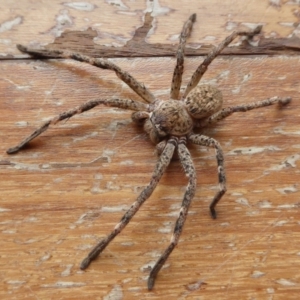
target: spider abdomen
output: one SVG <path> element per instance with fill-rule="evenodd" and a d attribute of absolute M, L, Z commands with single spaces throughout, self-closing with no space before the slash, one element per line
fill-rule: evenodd
<path fill-rule="evenodd" d="M 215 87 L 211 85 L 199 85 L 193 89 L 184 100 L 185 105 L 188 112 L 193 118 L 200 119 L 211 115 L 221 109 L 223 103 L 223 99 L 221 91 Z"/>

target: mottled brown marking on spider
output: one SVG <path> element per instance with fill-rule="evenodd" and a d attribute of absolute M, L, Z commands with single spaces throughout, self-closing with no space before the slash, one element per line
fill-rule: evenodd
<path fill-rule="evenodd" d="M 145 130 L 153 142 L 157 144 L 158 160 L 149 184 L 143 190 L 110 234 L 99 242 L 82 262 L 79 268 L 86 269 L 130 221 L 141 206 L 151 195 L 169 164 L 176 150 L 184 171 L 189 180 L 183 199 L 182 204 L 170 243 L 156 263 L 150 273 L 148 281 L 148 290 L 152 289 L 158 273 L 177 244 L 185 222 L 190 204 L 194 196 L 196 188 L 196 171 L 186 143 L 190 143 L 215 148 L 218 171 L 219 190 L 215 195 L 210 205 L 210 211 L 212 218 L 216 218 L 215 207 L 226 191 L 226 180 L 224 168 L 224 157 L 220 144 L 212 138 L 199 134 L 192 133 L 194 128 L 201 128 L 219 121 L 236 112 L 242 112 L 271 105 L 278 103 L 284 105 L 290 102 L 291 98 L 284 98 L 274 97 L 262 101 L 230 107 L 222 108 L 222 94 L 216 87 L 209 85 L 198 85 L 201 78 L 214 58 L 238 36 L 244 36 L 250 38 L 259 33 L 263 27 L 259 26 L 252 32 L 238 31 L 234 32 L 229 36 L 217 47 L 210 52 L 195 71 L 184 92 L 180 98 L 180 88 L 182 79 L 184 60 L 184 52 L 186 40 L 190 34 L 193 24 L 196 20 L 196 14 L 192 14 L 184 25 L 180 37 L 180 41 L 177 53 L 177 61 L 171 85 L 170 99 L 166 101 L 156 99 L 150 91 L 132 76 L 111 62 L 105 59 L 94 58 L 78 53 L 57 50 L 53 51 L 33 49 L 18 45 L 18 50 L 37 57 L 57 56 L 58 57 L 69 58 L 90 64 L 100 68 L 113 70 L 119 78 L 123 81 L 135 92 L 148 103 L 144 103 L 128 99 L 112 98 L 91 100 L 73 109 L 62 113 L 46 122 L 16 146 L 7 150 L 8 154 L 16 153 L 32 140 L 46 130 L 51 125 L 91 109 L 100 104 L 136 111 L 132 115 L 132 120 L 139 124 L 143 124 Z"/>

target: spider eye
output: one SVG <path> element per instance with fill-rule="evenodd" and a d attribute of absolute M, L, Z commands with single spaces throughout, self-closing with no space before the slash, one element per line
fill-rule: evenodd
<path fill-rule="evenodd" d="M 150 118 L 150 120 L 154 129 L 160 137 L 162 137 L 166 136 L 169 132 L 168 126 L 167 126 L 165 118 L 166 117 L 161 114 L 155 113 L 153 113 Z"/>
<path fill-rule="evenodd" d="M 167 127 L 160 124 L 155 124 L 155 126 L 153 126 L 157 129 L 156 130 L 160 136 L 166 136 L 168 133 L 168 129 Z"/>

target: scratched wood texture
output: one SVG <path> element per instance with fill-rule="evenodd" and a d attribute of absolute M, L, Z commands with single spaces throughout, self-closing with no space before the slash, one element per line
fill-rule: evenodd
<path fill-rule="evenodd" d="M 0 299 L 298 299 L 300 290 L 300 203 L 299 199 L 300 135 L 299 73 L 300 63 L 297 42 L 292 53 L 287 49 L 282 49 L 275 55 L 225 55 L 214 60 L 202 82 L 217 84 L 223 92 L 226 105 L 234 105 L 264 99 L 273 95 L 294 97 L 289 106 L 280 109 L 276 106 L 234 115 L 215 126 L 202 132 L 219 140 L 224 149 L 228 191 L 217 208 L 219 218 L 212 220 L 208 213 L 208 206 L 217 188 L 217 171 L 214 150 L 190 146 L 198 174 L 198 188 L 179 244 L 159 274 L 153 292 L 147 292 L 146 285 L 149 269 L 168 244 L 187 181 L 178 162 L 173 161 L 156 190 L 127 227 L 86 271 L 79 271 L 79 264 L 94 244 L 111 230 L 148 182 L 155 163 L 154 147 L 140 128 L 131 123 L 130 112 L 112 108 L 99 107 L 51 128 L 22 151 L 12 156 L 5 154 L 6 149 L 13 146 L 48 118 L 93 98 L 117 95 L 139 99 L 111 72 L 68 60 L 45 60 L 27 59 L 14 48 L 16 43 L 43 45 L 55 42 L 54 38 L 66 30 L 81 31 L 91 26 L 99 35 L 93 41 L 99 45 L 121 46 L 131 39 L 137 28 L 143 25 L 142 18 L 148 8 L 154 11 L 155 26 L 148 35 L 147 43 L 174 44 L 183 23 L 190 13 L 195 12 L 199 15 L 190 41 L 195 48 L 202 43 L 215 45 L 236 26 L 254 24 L 265 24 L 263 37 L 277 39 L 299 38 L 300 8 L 296 1 L 251 1 L 246 5 L 241 1 L 183 1 L 137 1 L 51 2 L 25 1 L 6 1 L 0 12 L 0 50 L 1 54 L 0 99 L 0 256 Z M 169 56 L 155 57 L 113 58 L 114 62 L 143 82 L 160 98 L 167 99 L 175 60 Z M 186 58 L 185 84 L 203 57 L 194 56 Z"/>

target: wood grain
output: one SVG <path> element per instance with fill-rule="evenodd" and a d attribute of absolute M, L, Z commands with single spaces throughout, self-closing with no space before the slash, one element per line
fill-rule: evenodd
<path fill-rule="evenodd" d="M 95 242 L 111 230 L 147 183 L 155 163 L 154 147 L 140 128 L 130 122 L 130 112 L 104 107 L 97 108 L 51 128 L 17 155 L 9 156 L 4 151 L 17 143 L 49 117 L 96 97 L 119 96 L 140 99 L 117 79 L 114 73 L 69 60 L 52 60 L 14 59 L 1 61 L 0 100 L 1 123 L 0 128 L 0 244 L 1 250 L 0 269 L 1 279 L 0 298 L 8 299 L 164 299 L 298 299 L 300 288 L 299 180 L 300 152 L 299 55 L 283 55 L 223 56 L 216 59 L 201 82 L 217 84 L 223 92 L 226 106 L 250 102 L 277 95 L 294 97 L 291 104 L 281 110 L 276 106 L 236 115 L 203 132 L 219 140 L 224 150 L 228 190 L 217 209 L 218 217 L 215 221 L 209 217 L 208 206 L 217 188 L 217 171 L 213 149 L 190 146 L 198 174 L 198 187 L 180 243 L 159 275 L 153 292 L 147 292 L 146 285 L 149 268 L 168 244 L 187 181 L 177 160 L 173 161 L 156 190 L 127 227 L 86 271 L 79 271 L 79 264 Z M 123 10 L 116 6 L 97 3 L 95 10 L 87 11 L 70 8 L 56 1 L 46 4 L 24 1 L 17 8 L 17 2 L 9 1 L 6 8 L 6 21 L 22 14 L 24 22 L 3 34 L 10 34 L 11 45 L 1 44 L 3 54 L 16 54 L 12 43 L 51 42 L 51 35 L 40 33 L 55 27 L 54 18 L 60 11 L 73 16 L 72 30 L 80 30 L 96 21 L 98 10 L 107 9 L 101 19 L 103 32 L 113 31 L 117 35 L 130 36 L 141 23 L 145 3 L 122 1 L 128 8 Z M 233 1 L 226 1 L 221 5 L 215 1 L 192 2 L 199 16 L 203 10 L 203 19 L 212 18 L 210 23 L 199 17 L 192 38 L 192 43 L 198 43 L 206 35 L 215 35 L 217 42 L 227 31 L 218 30 L 230 14 L 234 22 L 267 22 L 265 32 L 279 32 L 278 36 L 287 37 L 290 32 L 277 21 L 294 21 L 297 6 L 280 1 L 281 6 L 275 7 L 266 1 L 251 1 L 249 9 L 243 9 Z M 141 58 L 113 58 L 114 62 L 143 82 L 160 98 L 168 99 L 171 77 L 175 63 L 173 57 L 145 57 Z M 157 27 L 148 40 L 153 43 L 168 44 L 170 35 L 178 33 L 192 6 L 179 8 L 178 1 L 165 1 L 160 7 L 169 7 L 170 11 L 156 17 Z M 188 57 L 184 79 L 186 84 L 202 57 Z"/>

